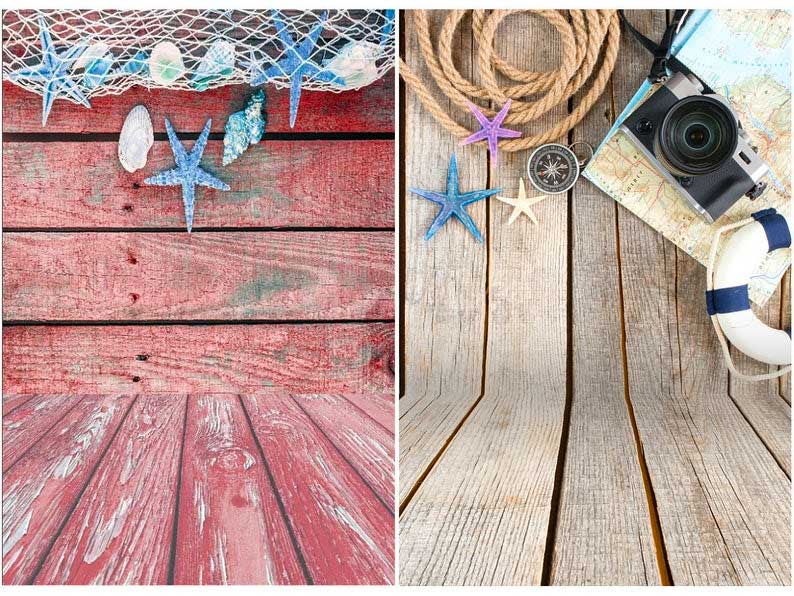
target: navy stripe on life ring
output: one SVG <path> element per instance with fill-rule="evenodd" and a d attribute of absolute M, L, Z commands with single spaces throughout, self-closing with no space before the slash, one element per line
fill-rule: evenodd
<path fill-rule="evenodd" d="M 766 235 L 770 252 L 776 249 L 791 246 L 791 234 L 785 218 L 777 212 L 774 208 L 769 208 L 752 214 L 752 217 L 762 225 Z"/>
<path fill-rule="evenodd" d="M 730 313 L 751 309 L 749 296 L 748 287 L 745 283 L 745 285 L 723 288 L 714 289 L 706 292 L 706 297 L 707 311 L 709 315 Z"/>

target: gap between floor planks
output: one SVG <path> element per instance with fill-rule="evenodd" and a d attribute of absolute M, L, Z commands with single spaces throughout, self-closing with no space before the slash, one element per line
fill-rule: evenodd
<path fill-rule="evenodd" d="M 34 583 L 41 572 L 61 533 L 67 525 L 81 502 L 96 472 L 100 469 L 107 454 L 115 443 L 138 399 L 138 395 L 132 395 L 108 441 L 78 490 L 78 496 L 73 505 L 59 523 L 58 528 L 49 545 L 41 556 L 29 583 Z M 303 414 L 317 432 L 325 438 L 342 460 L 371 492 L 373 497 L 389 512 L 393 512 L 393 493 L 389 496 L 381 495 L 369 479 L 350 458 L 339 443 L 317 420 L 318 415 L 301 402 L 310 396 L 289 394 L 289 399 Z M 185 444 L 190 400 L 199 398 L 190 394 L 186 399 L 182 423 L 178 470 L 176 476 L 176 489 L 173 513 L 173 528 L 168 546 L 168 585 L 174 584 L 175 558 L 177 554 L 177 530 L 179 526 L 180 498 L 183 473 Z M 314 582 L 310 568 L 306 564 L 301 548 L 295 540 L 293 524 L 282 503 L 278 487 L 275 483 L 264 451 L 260 446 L 259 454 L 271 484 L 271 489 L 277 498 L 282 521 L 289 530 L 297 555 L 300 559 L 305 581 L 310 584 Z M 384 427 L 382 417 L 369 408 L 365 409 L 351 397 L 342 394 L 336 397 L 376 428 L 380 429 L 393 439 L 395 428 Z M 256 430 L 242 396 L 236 395 L 238 403 L 245 418 L 246 430 L 258 445 Z M 76 396 L 75 403 L 58 410 L 58 415 L 52 420 L 47 422 L 47 428 L 52 429 L 64 420 L 80 403 L 80 397 Z M 4 418 L 39 397 L 35 395 L 13 397 L 11 406 L 3 414 Z M 46 433 L 42 433 L 34 440 L 9 464 L 9 470 L 22 462 L 27 454 L 44 438 Z M 391 481 L 394 487 L 393 471 Z M 6 399 L 4 395 L 3 400 L 5 406 Z M 379 396 L 366 396 L 372 398 Z"/>

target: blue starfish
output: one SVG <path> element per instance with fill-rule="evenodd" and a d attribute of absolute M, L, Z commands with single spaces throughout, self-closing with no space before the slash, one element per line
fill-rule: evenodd
<path fill-rule="evenodd" d="M 230 187 L 198 166 L 205 148 L 211 127 L 211 118 L 206 124 L 202 132 L 189 153 L 177 138 L 176 134 L 169 120 L 165 118 L 165 123 L 170 145 L 174 156 L 177 167 L 157 174 L 144 180 L 143 183 L 149 185 L 166 186 L 181 185 L 188 233 L 192 231 L 195 197 L 195 186 L 199 185 L 223 191 L 229 191 Z"/>
<path fill-rule="evenodd" d="M 290 80 L 290 127 L 294 127 L 298 109 L 304 77 L 308 79 L 314 79 L 338 85 L 344 85 L 344 81 L 339 77 L 328 71 L 322 70 L 321 66 L 311 59 L 311 54 L 315 50 L 317 41 L 326 21 L 328 11 L 323 12 L 319 21 L 299 45 L 291 36 L 278 10 L 273 10 L 273 16 L 276 29 L 284 50 L 279 61 L 264 72 L 255 60 L 252 51 L 251 59 L 248 64 L 252 71 L 250 82 L 251 86 L 258 86 L 276 77 L 287 76 Z"/>
<path fill-rule="evenodd" d="M 500 193 L 502 189 L 483 190 L 473 191 L 461 194 L 459 190 L 458 169 L 454 153 L 450 161 L 448 172 L 446 194 L 432 191 L 411 188 L 409 191 L 441 206 L 440 210 L 433 221 L 425 236 L 425 240 L 429 240 L 452 216 L 456 217 L 474 236 L 480 242 L 484 241 L 474 222 L 465 209 L 467 205 L 494 195 Z"/>
<path fill-rule="evenodd" d="M 75 82 L 71 79 L 68 71 L 70 67 L 86 49 L 86 45 L 73 45 L 59 54 L 53 46 L 52 39 L 43 17 L 39 16 L 40 36 L 42 48 L 42 60 L 37 66 L 27 66 L 8 74 L 12 81 L 26 80 L 39 82 L 43 84 L 42 97 L 43 95 L 42 126 L 45 126 L 54 101 L 61 94 L 69 97 L 86 107 L 91 108 L 90 102 Z"/>

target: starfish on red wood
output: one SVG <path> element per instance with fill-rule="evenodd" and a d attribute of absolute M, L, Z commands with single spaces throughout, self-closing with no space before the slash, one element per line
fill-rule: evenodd
<path fill-rule="evenodd" d="M 521 136 L 521 132 L 501 127 L 511 105 L 511 101 L 509 98 L 501 109 L 492 120 L 489 120 L 481 110 L 472 103 L 468 102 L 468 106 L 481 126 L 482 129 L 461 141 L 461 146 L 483 140 L 487 140 L 489 152 L 493 159 L 494 167 L 497 162 L 497 147 L 499 138 L 516 138 Z"/>

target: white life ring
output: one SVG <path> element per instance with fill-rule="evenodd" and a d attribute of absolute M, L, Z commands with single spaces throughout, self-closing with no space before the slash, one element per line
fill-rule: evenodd
<path fill-rule="evenodd" d="M 762 380 L 781 376 L 790 370 L 792 345 L 790 332 L 769 327 L 758 319 L 751 309 L 748 288 L 749 281 L 768 252 L 791 246 L 791 233 L 787 218 L 772 208 L 754 213 L 750 218 L 720 228 L 716 233 L 707 272 L 707 311 L 711 317 L 730 371 L 740 377 L 750 380 Z M 782 369 L 763 375 L 745 375 L 737 371 L 733 365 L 725 338 L 737 349 L 754 359 L 771 365 L 786 366 Z M 738 228 L 736 232 L 729 238 L 715 264 L 716 254 L 721 234 Z"/>

